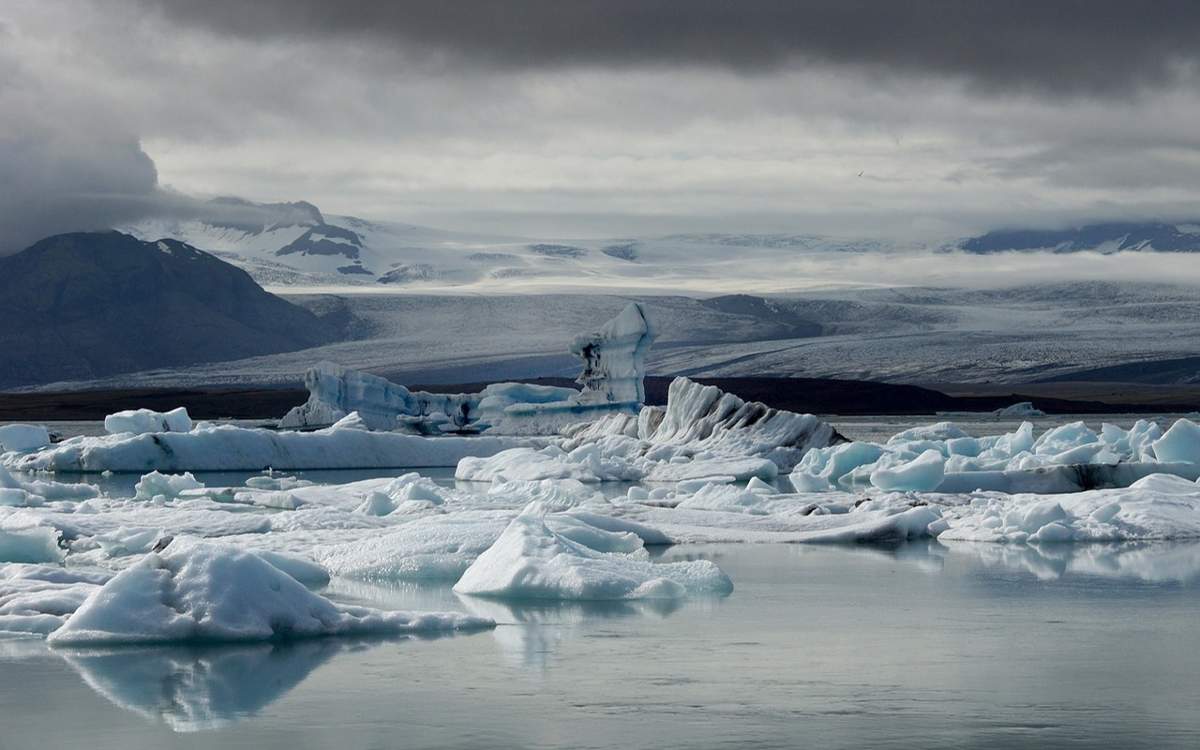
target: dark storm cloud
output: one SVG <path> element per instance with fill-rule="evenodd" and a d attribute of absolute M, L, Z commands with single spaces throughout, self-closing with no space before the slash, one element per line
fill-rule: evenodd
<path fill-rule="evenodd" d="M 1116 0 L 929 0 L 911 2 L 846 0 L 522 0 L 515 2 L 444 0 L 254 0 L 135 0 L 181 22 L 201 25 L 221 33 L 252 37 L 366 37 L 408 53 L 423 51 L 454 59 L 518 68 L 567 66 L 714 65 L 744 71 L 771 70 L 793 65 L 828 64 L 961 78 L 985 88 L 1086 93 L 1120 92 L 1168 83 L 1194 68 L 1199 58 L 1200 4 L 1192 0 L 1164 0 L 1144 3 Z"/>

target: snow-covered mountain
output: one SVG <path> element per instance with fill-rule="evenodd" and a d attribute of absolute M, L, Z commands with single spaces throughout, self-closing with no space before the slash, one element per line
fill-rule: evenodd
<path fill-rule="evenodd" d="M 325 215 L 310 203 L 255 204 L 232 197 L 213 201 L 213 216 L 202 219 L 146 221 L 120 229 L 147 241 L 170 237 L 215 254 L 247 271 L 261 284 L 274 287 L 357 287 L 411 291 L 444 288 L 472 291 L 532 291 L 541 288 L 618 288 L 644 286 L 703 288 L 724 284 L 731 288 L 756 288 L 764 268 L 773 276 L 780 274 L 780 263 L 816 255 L 894 251 L 903 246 L 874 239 L 850 240 L 805 234 L 684 234 L 661 237 L 576 240 L 495 236 L 442 230 L 396 222 L 368 221 L 354 217 Z M 220 216 L 226 208 L 248 215 L 232 219 Z"/>
<path fill-rule="evenodd" d="M 1169 252 L 1200 252 L 1200 221 L 1176 224 L 1159 222 L 1112 222 L 1086 225 L 1063 230 L 1009 229 L 994 231 L 962 241 L 960 248 L 967 252 L 982 254 L 1015 251 L 1048 251 L 1058 253 L 1089 251 L 1105 253 L 1150 251 Z"/>

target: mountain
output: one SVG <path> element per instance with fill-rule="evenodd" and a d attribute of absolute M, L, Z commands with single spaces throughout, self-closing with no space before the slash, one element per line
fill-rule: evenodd
<path fill-rule="evenodd" d="M 308 202 L 261 204 L 234 198 L 212 200 L 205 216 L 183 220 L 147 220 L 121 229 L 146 241 L 168 236 L 214 254 L 250 273 L 259 283 L 273 287 L 358 287 L 410 291 L 429 289 L 486 292 L 650 288 L 756 288 L 765 268 L 773 279 L 788 277 L 787 266 L 809 257 L 835 254 L 884 253 L 913 248 L 875 239 L 844 239 L 808 234 L 744 234 L 710 233 L 634 238 L 618 236 L 606 239 L 525 238 L 443 230 L 404 223 L 325 214 Z M 748 274 L 745 284 L 732 283 L 742 273 Z"/>
<path fill-rule="evenodd" d="M 967 252 L 981 254 L 1015 251 L 1049 251 L 1059 253 L 1090 251 L 1109 253 L 1128 251 L 1200 252 L 1200 222 L 1174 224 L 1158 222 L 1112 222 L 1086 225 L 1064 230 L 1014 229 L 996 230 L 961 242 L 961 249 Z"/>
<path fill-rule="evenodd" d="M 99 377 L 117 373 L 240 358 L 298 350 L 327 343 L 340 335 L 334 323 L 262 290 L 246 272 L 177 240 L 144 241 L 116 232 L 62 234 L 47 238 L 16 254 L 0 259 L 0 388 L 57 380 Z"/>

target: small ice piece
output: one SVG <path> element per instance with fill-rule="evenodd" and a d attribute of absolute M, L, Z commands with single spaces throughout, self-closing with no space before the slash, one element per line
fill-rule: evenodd
<path fill-rule="evenodd" d="M 142 476 L 135 486 L 135 499 L 142 500 L 151 500 L 160 496 L 166 499 L 173 499 L 178 497 L 186 490 L 204 489 L 204 484 L 200 482 L 188 471 L 181 474 L 164 474 L 157 471 L 153 471 Z"/>
<path fill-rule="evenodd" d="M 50 435 L 45 426 L 39 425 L 15 424 L 0 425 L 0 453 L 8 451 L 26 452 L 42 448 L 51 443 Z"/>
<path fill-rule="evenodd" d="M 158 412 L 148 409 L 125 410 L 106 416 L 104 422 L 106 432 L 110 434 L 141 434 L 191 431 L 193 424 L 185 407 L 179 407 L 167 412 Z"/>
<path fill-rule="evenodd" d="M 641 556 L 599 552 L 550 529 L 546 524 L 544 507 L 535 502 L 526 507 L 508 526 L 492 546 L 469 567 L 453 589 L 458 593 L 519 599 L 608 600 L 654 598 L 679 598 L 692 594 L 728 594 L 732 589 L 732 582 L 714 563 L 704 560 L 655 564 Z"/>
<path fill-rule="evenodd" d="M 890 467 L 876 469 L 870 473 L 870 482 L 878 488 L 889 491 L 934 491 L 942 482 L 945 475 L 945 459 L 939 451 L 931 449 L 923 452 L 916 458 L 906 463 Z"/>
<path fill-rule="evenodd" d="M 495 625 L 491 620 L 459 614 L 389 612 L 360 607 L 338 605 L 306 589 L 299 581 L 259 556 L 241 549 L 205 543 L 182 545 L 177 542 L 161 553 L 150 553 L 96 590 L 48 640 L 53 645 L 74 644 L 257 641 L 349 634 L 388 634 L 489 628 Z"/>
<path fill-rule="evenodd" d="M 993 411 L 991 415 L 999 419 L 1039 417 L 1045 416 L 1045 412 L 1035 408 L 1032 402 L 1020 402 Z"/>

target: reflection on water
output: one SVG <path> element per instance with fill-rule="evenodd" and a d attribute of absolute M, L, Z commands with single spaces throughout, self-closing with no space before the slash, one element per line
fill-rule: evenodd
<path fill-rule="evenodd" d="M 735 591 L 725 598 L 593 603 L 511 602 L 454 595 L 448 585 L 380 584 L 336 580 L 323 592 L 337 600 L 394 609 L 468 611 L 497 619 L 495 631 L 437 641 L 310 640 L 295 643 L 196 648 L 176 647 L 58 651 L 36 641 L 0 641 L 0 746 L 45 747 L 43 726 L 54 726 L 57 747 L 83 743 L 94 750 L 170 745 L 171 731 L 190 731 L 190 747 L 304 748 L 338 746 L 473 748 L 490 746 L 555 747 L 873 747 L 928 748 L 1061 746 L 1200 747 L 1200 715 L 1194 709 L 1195 674 L 1200 673 L 1200 544 L 1196 543 L 1032 546 L 925 542 L 892 546 L 728 545 L 675 547 L 662 552 L 663 562 L 701 555 L 715 560 L 734 579 Z"/>
<path fill-rule="evenodd" d="M 187 732 L 218 728 L 251 715 L 283 696 L 307 677 L 318 666 L 346 650 L 366 647 L 362 644 L 343 639 L 315 639 L 286 644 L 260 644 L 233 646 L 122 648 L 99 650 L 55 650 L 75 669 L 86 684 L 115 705 L 154 721 L 162 721 L 176 731 Z"/>
<path fill-rule="evenodd" d="M 949 548 L 951 554 L 973 558 L 977 564 L 993 569 L 1023 570 L 1042 580 L 1056 580 L 1075 575 L 1120 580 L 1134 580 L 1149 583 L 1190 583 L 1200 578 L 1200 541 L 1185 542 L 1148 542 L 1080 545 L 1072 544 L 1016 545 L 1012 544 L 955 543 Z"/>
<path fill-rule="evenodd" d="M 630 617 L 652 617 L 663 619 L 678 611 L 683 603 L 678 599 L 656 599 L 632 601 L 564 602 L 506 602 L 499 600 L 464 595 L 459 597 L 468 612 L 495 620 L 498 625 L 491 633 L 509 662 L 515 666 L 539 670 L 548 669 L 554 654 L 562 641 L 576 636 L 578 630 L 586 623 L 590 625 L 606 620 Z"/>

